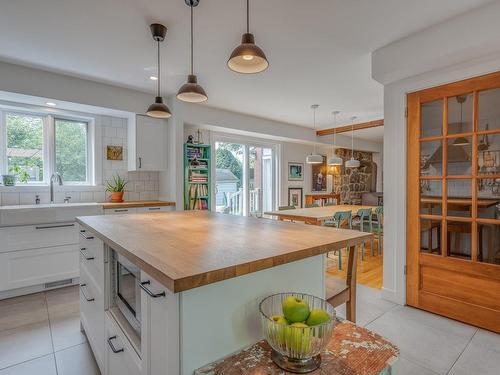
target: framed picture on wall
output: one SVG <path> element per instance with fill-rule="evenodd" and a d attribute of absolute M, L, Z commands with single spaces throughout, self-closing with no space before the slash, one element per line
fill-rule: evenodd
<path fill-rule="evenodd" d="M 304 163 L 290 162 L 288 164 L 288 181 L 303 181 L 304 179 Z"/>
<path fill-rule="evenodd" d="M 312 164 L 312 192 L 323 192 L 327 190 L 327 171 L 326 156 L 322 156 L 323 160 L 321 164 Z"/>
<path fill-rule="evenodd" d="M 301 188 L 293 187 L 289 187 L 288 190 L 288 204 L 289 206 L 293 206 L 297 208 L 302 208 L 303 206 L 303 198 L 302 200 L 303 194 L 303 189 Z"/>

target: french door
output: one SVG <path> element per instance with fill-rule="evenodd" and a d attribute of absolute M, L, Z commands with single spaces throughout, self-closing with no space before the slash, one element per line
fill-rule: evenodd
<path fill-rule="evenodd" d="M 409 94 L 407 98 L 408 109 L 407 202 L 407 304 L 500 333 L 500 72 Z"/>
<path fill-rule="evenodd" d="M 221 141 L 215 141 L 216 178 L 215 183 L 216 200 L 215 198 L 216 211 L 233 215 L 261 217 L 263 212 L 273 210 L 276 196 L 276 152 L 274 146 L 267 146 L 251 143 L 232 142 L 225 138 L 221 138 Z"/>

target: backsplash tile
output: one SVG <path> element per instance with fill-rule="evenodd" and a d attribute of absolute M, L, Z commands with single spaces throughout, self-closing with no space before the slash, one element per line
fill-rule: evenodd
<path fill-rule="evenodd" d="M 56 191 L 54 196 L 56 203 L 63 203 L 66 196 L 70 198 L 70 202 L 74 203 L 87 202 L 103 202 L 110 199 L 110 194 L 105 192 L 105 187 L 106 181 L 111 180 L 117 174 L 125 178 L 128 182 L 124 199 L 127 200 L 156 200 L 159 196 L 159 172 L 128 172 L 127 161 L 127 120 L 121 118 L 106 116 L 100 116 L 102 140 L 102 167 L 103 185 L 86 189 L 84 188 L 78 188 L 76 192 L 71 186 L 67 186 L 67 190 L 63 188 Z M 47 187 L 43 187 L 39 192 L 10 192 L 0 192 L 0 205 L 35 204 L 36 195 L 38 195 L 42 204 L 49 203 L 50 199 Z M 111 161 L 106 159 L 107 145 L 123 146 L 123 161 Z"/>

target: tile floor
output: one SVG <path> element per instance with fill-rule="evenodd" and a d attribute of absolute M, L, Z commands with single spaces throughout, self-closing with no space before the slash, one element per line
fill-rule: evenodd
<path fill-rule="evenodd" d="M 394 375 L 434 375 L 439 374 L 462 375 L 476 374 L 487 375 L 500 375 L 500 335 L 486 331 L 435 315 L 407 307 L 399 306 L 381 299 L 379 290 L 369 288 L 359 285 L 358 290 L 358 324 L 377 332 L 399 346 L 401 353 Z M 0 375 L 100 375 L 85 337 L 80 331 L 79 318 L 79 299 L 77 286 L 0 301 Z M 338 310 L 340 316 L 345 314 L 345 309 L 342 305 Z"/>

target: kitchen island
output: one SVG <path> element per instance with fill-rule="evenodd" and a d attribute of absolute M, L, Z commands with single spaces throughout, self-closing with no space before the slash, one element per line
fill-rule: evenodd
<path fill-rule="evenodd" d="M 106 374 L 192 374 L 195 369 L 256 342 L 262 338 L 258 309 L 259 301 L 273 293 L 288 291 L 307 293 L 319 296 L 325 296 L 325 253 L 354 245 L 371 239 L 371 234 L 354 231 L 203 212 L 172 212 L 168 213 L 83 217 L 77 219 L 81 226 L 83 249 L 94 249 L 81 262 L 82 286 L 82 324 L 102 372 Z M 116 271 L 113 265 L 121 257 L 140 270 L 138 285 L 141 291 L 135 300 L 140 299 L 139 329 L 131 329 L 127 319 L 113 306 Z M 92 265 L 103 260 L 102 273 L 92 271 Z"/>

